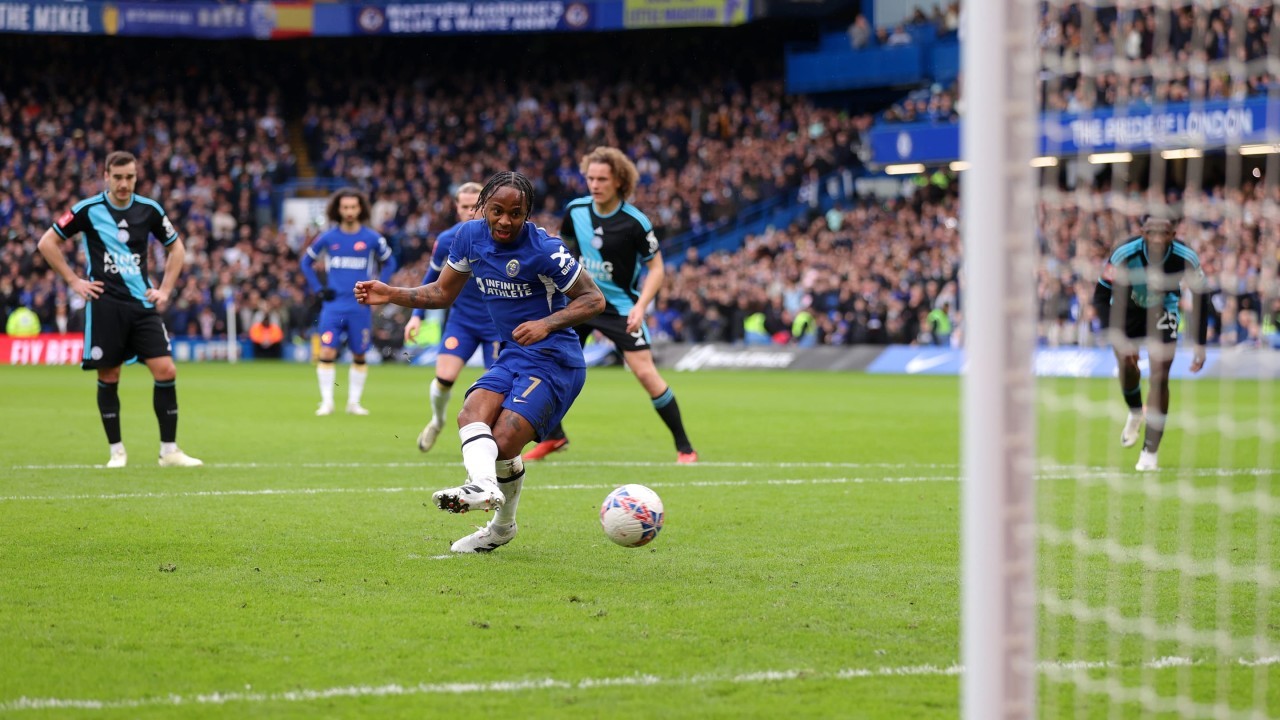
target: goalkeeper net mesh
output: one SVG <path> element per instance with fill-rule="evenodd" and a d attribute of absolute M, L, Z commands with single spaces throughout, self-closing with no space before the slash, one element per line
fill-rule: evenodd
<path fill-rule="evenodd" d="M 1272 2 L 1052 0 L 1037 4 L 1037 107 L 1043 118 L 1037 159 L 1038 292 L 1036 382 L 1039 425 L 1036 499 L 1039 717 L 1280 718 L 1280 346 L 1280 286 L 1276 283 L 1280 210 L 1280 37 Z M 1108 339 L 1090 301 L 1108 258 L 1118 246 L 1141 235 L 1141 219 L 1158 208 L 1173 213 L 1177 237 L 1196 251 L 1203 273 L 1209 319 L 1207 362 L 1198 373 L 1191 368 L 1197 330 L 1187 321 L 1194 297 L 1183 284 L 1167 416 L 1155 473 L 1135 470 L 1144 438 L 1125 448 L 1120 438 L 1128 413 Z M 1151 422 L 1151 357 L 1141 351 L 1142 395 Z"/>

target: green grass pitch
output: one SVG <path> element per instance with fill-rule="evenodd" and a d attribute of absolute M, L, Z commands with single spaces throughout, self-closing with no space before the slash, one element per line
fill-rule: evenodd
<path fill-rule="evenodd" d="M 567 421 L 570 449 L 529 467 L 516 541 L 489 556 L 450 556 L 447 545 L 487 517 L 448 515 L 428 506 L 431 491 L 463 480 L 456 436 L 446 433 L 432 454 L 420 455 L 414 441 L 425 420 L 429 368 L 374 367 L 365 393 L 369 417 L 313 417 L 318 395 L 310 365 L 180 365 L 180 445 L 207 465 L 197 469 L 159 469 L 149 374 L 127 367 L 120 388 L 130 467 L 110 472 L 90 374 L 67 368 L 0 367 L 0 548 L 0 716 L 23 718 L 421 717 L 906 718 L 956 717 L 959 706 L 960 379 L 795 372 L 667 372 L 702 463 L 678 467 L 669 435 L 632 376 L 617 368 L 594 369 Z M 1114 447 L 1119 415 L 1081 420 L 1060 402 L 1040 403 L 1040 520 L 1084 535 L 1190 554 L 1189 562 L 1280 571 L 1276 474 L 1258 461 L 1278 457 L 1265 434 L 1170 431 L 1157 495 L 1127 492 L 1136 453 Z M 1134 717 L 1142 707 L 1047 678 L 1077 662 L 1112 662 L 1083 672 L 1089 681 L 1144 682 L 1160 692 L 1280 716 L 1280 665 L 1241 665 L 1258 654 L 1141 637 L 1076 617 L 1042 611 L 1042 717 Z M 1280 646 L 1280 595 L 1272 581 L 1143 570 L 1143 565 L 1082 551 L 1079 544 L 1041 542 L 1041 580 L 1061 602 L 1097 603 L 1197 630 L 1219 627 L 1259 651 Z M 639 550 L 615 547 L 599 531 L 597 507 L 609 490 L 627 481 L 651 485 L 666 502 L 667 524 L 655 542 Z M 1202 389 L 1179 383 L 1174 408 L 1277 426 L 1280 415 L 1265 384 L 1242 382 Z M 1110 408 L 1119 401 L 1109 381 L 1050 381 L 1041 391 Z M 1224 513 L 1179 499 L 1173 490 L 1265 499 L 1261 506 Z M 1187 657 L 1193 664 L 1168 668 L 1153 660 Z M 451 412 L 476 370 L 461 377 Z"/>

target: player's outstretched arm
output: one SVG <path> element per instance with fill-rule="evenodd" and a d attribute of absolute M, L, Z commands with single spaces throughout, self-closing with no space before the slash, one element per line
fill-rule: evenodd
<path fill-rule="evenodd" d="M 527 346 L 542 340 L 555 331 L 580 324 L 594 317 L 602 312 L 605 306 L 604 296 L 588 273 L 584 271 L 579 273 L 577 280 L 565 293 L 571 300 L 565 308 L 539 321 L 524 322 L 513 330 L 512 337 L 520 346 Z"/>
<path fill-rule="evenodd" d="M 446 267 L 436 282 L 415 288 L 391 287 L 380 281 L 360 281 L 355 284 L 354 293 L 358 303 L 368 305 L 378 305 L 388 303 L 410 308 L 434 309 L 448 307 L 456 298 L 467 280 L 467 275 L 458 272 L 450 267 Z"/>

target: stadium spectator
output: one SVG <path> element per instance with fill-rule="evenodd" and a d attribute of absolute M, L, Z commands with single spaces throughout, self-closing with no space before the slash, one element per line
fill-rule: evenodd
<path fill-rule="evenodd" d="M 1042 109 L 1075 113 L 1119 105 L 1134 107 L 1195 100 L 1225 100 L 1266 94 L 1277 81 L 1271 67 L 1255 60 L 1266 58 L 1275 11 L 1273 4 L 1246 9 L 1227 4 L 1212 8 L 1188 3 L 1162 9 L 1152 2 L 1124 10 L 1106 5 L 1092 8 L 1093 22 L 1086 27 L 1082 19 L 1082 3 L 1070 2 L 1061 4 L 1042 3 L 1037 34 L 1044 82 L 1037 84 Z M 909 98 L 898 103 L 884 116 L 888 122 L 911 122 L 923 119 L 923 108 L 913 107 L 922 99 L 913 91 Z M 884 26 L 875 31 L 881 45 L 917 43 L 908 28 L 922 27 L 918 14 L 909 25 L 896 25 L 891 35 Z M 960 4 L 954 2 L 941 17 L 927 21 L 941 34 L 959 29 Z M 1191 66 L 1206 66 L 1207 72 L 1197 77 L 1190 72 Z M 1229 71 L 1226 62 L 1240 62 L 1241 72 Z M 1242 25 L 1235 23 L 1236 13 L 1245 13 Z M 943 121 L 958 122 L 958 116 L 946 115 Z M 952 95 L 953 106 L 960 102 L 958 91 Z M 1092 69 L 1088 77 L 1083 72 L 1086 65 Z"/>
<path fill-rule="evenodd" d="M 261 300 L 251 318 L 249 328 L 249 337 L 254 347 L 254 358 L 278 359 L 282 357 L 285 335 L 283 327 L 282 298 L 276 294 L 267 299 Z"/>
<path fill-rule="evenodd" d="M 851 48 L 856 51 L 861 50 L 869 46 L 873 37 L 873 31 L 865 16 L 859 13 L 855 18 L 848 28 L 847 33 L 849 37 Z"/>
<path fill-rule="evenodd" d="M 914 41 L 910 33 L 908 33 L 904 24 L 898 24 L 888 36 L 884 44 L 888 47 L 909 45 Z"/>

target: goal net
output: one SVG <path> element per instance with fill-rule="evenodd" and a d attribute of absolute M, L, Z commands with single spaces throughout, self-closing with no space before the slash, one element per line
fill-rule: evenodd
<path fill-rule="evenodd" d="M 1021 216 L 1034 212 L 1034 299 L 1014 282 L 1003 285 L 1005 306 L 1026 300 L 1032 317 L 1014 316 L 1002 305 L 984 308 L 973 286 L 978 253 L 1001 256 L 1005 273 L 1019 268 L 1017 237 L 966 238 L 966 271 L 973 299 L 964 310 L 970 374 L 998 372 L 1019 381 L 1018 352 L 1027 350 L 1033 374 L 1032 428 L 1013 424 L 1017 409 L 1003 410 L 966 377 L 966 432 L 1001 433 L 999 442 L 966 438 L 966 486 L 995 480 L 1007 485 L 984 496 L 1000 508 L 984 520 L 1006 530 L 989 559 L 971 545 L 965 553 L 965 645 L 967 717 L 1128 718 L 1280 718 L 1280 286 L 1277 282 L 1280 211 L 1280 35 L 1271 1 L 1000 1 L 999 37 L 967 19 L 965 43 L 986 41 L 1005 51 L 1010 66 L 1036 75 L 1009 78 L 1029 86 L 1038 125 L 1029 158 L 1015 130 L 1022 106 L 1017 91 L 987 98 L 969 91 L 993 69 L 976 63 L 983 54 L 964 48 L 965 122 L 1000 126 L 1005 150 L 973 145 L 974 132 L 964 128 L 965 159 L 976 169 L 992 151 L 997 159 L 1028 161 L 1035 199 L 988 210 L 1006 214 L 999 232 L 1013 232 Z M 1006 168 L 984 174 L 966 172 L 964 195 L 999 193 L 1017 172 Z M 975 333 L 975 312 L 1033 324 L 1034 351 L 1008 328 Z M 980 619 L 983 592 L 1016 618 L 1020 608 L 1036 614 L 1033 626 Z M 981 537 L 978 494 L 966 487 L 965 541 Z M 1019 476 L 1016 459 L 1028 444 L 1034 470 Z M 972 649 L 985 639 L 1002 650 L 992 655 Z M 993 703 L 973 697 L 994 688 L 1001 699 Z M 1004 356 L 980 349 L 996 341 Z M 1204 335 L 1203 367 L 1195 349 Z M 1020 688 L 1020 671 L 1033 679 Z"/>

